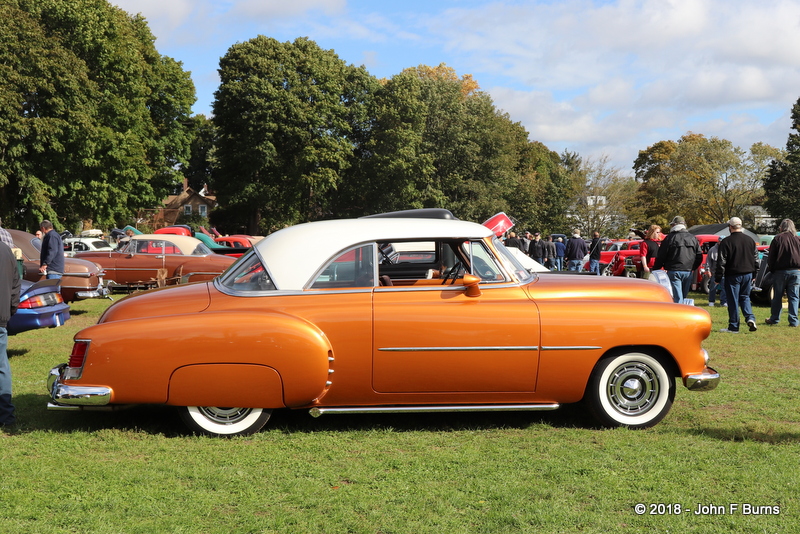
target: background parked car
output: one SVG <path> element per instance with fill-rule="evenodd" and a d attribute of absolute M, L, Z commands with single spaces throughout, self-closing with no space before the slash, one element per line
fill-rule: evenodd
<path fill-rule="evenodd" d="M 65 253 L 66 257 L 73 257 L 77 252 L 100 251 L 109 251 L 114 249 L 108 242 L 98 238 L 88 237 L 71 237 L 63 240 Z"/>
<path fill-rule="evenodd" d="M 107 272 L 108 287 L 115 289 L 143 289 L 165 285 L 211 280 L 226 269 L 235 259 L 228 256 L 215 254 L 204 244 L 195 238 L 182 235 L 160 234 L 142 234 L 132 236 L 130 240 L 123 248 L 108 252 L 81 252 L 75 257 L 96 262 Z"/>
<path fill-rule="evenodd" d="M 95 263 L 82 259 L 66 257 L 65 262 L 65 273 L 61 280 L 60 290 L 65 302 L 69 303 L 78 300 L 89 298 L 104 298 L 108 296 L 108 291 L 105 287 L 103 280 L 104 274 L 102 268 Z M 8 229 L 16 247 L 20 249 L 23 257 L 23 278 L 32 282 L 37 282 L 43 278 L 39 272 L 40 258 L 40 240 L 33 235 L 24 231 Z"/>
<path fill-rule="evenodd" d="M 47 279 L 34 283 L 24 279 L 21 283 L 20 296 L 20 303 L 17 311 L 10 319 L 7 326 L 8 334 L 13 335 L 33 329 L 58 327 L 64 324 L 70 317 L 70 308 L 65 302 L 59 290 L 60 280 L 56 279 Z"/>

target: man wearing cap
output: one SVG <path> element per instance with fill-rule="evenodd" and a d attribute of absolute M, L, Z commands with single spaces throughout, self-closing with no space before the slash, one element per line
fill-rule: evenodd
<path fill-rule="evenodd" d="M 756 242 L 749 236 L 743 233 L 742 222 L 739 217 L 732 217 L 728 222 L 730 235 L 720 242 L 718 249 L 718 259 L 715 271 L 715 280 L 718 284 L 724 278 L 724 286 L 728 301 L 729 324 L 727 328 L 720 330 L 727 333 L 738 333 L 740 324 L 738 305 L 751 332 L 757 331 L 756 320 L 752 310 L 750 295 L 753 274 L 756 270 L 756 263 L 758 255 Z"/>
<path fill-rule="evenodd" d="M 691 286 L 692 272 L 702 263 L 702 256 L 697 238 L 687 231 L 685 219 L 681 216 L 676 216 L 670 223 L 670 233 L 660 245 L 652 270 L 657 270 L 662 268 L 666 271 L 671 284 L 674 302 L 678 303 L 688 296 Z"/>
<path fill-rule="evenodd" d="M 788 322 L 790 327 L 796 327 L 800 324 L 798 320 L 798 304 L 800 300 L 800 242 L 794 222 L 790 219 L 784 219 L 779 226 L 779 232 L 774 238 L 769 247 L 768 262 L 769 269 L 772 274 L 773 286 L 773 295 L 771 303 L 771 315 L 765 322 L 770 325 L 779 325 L 782 309 L 782 300 L 785 289 L 788 301 Z"/>

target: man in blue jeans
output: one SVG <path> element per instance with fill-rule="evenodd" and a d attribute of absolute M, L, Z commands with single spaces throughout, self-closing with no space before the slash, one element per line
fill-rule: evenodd
<path fill-rule="evenodd" d="M 771 304 L 771 315 L 765 322 L 770 325 L 779 325 L 782 309 L 782 302 L 785 289 L 788 301 L 788 318 L 789 326 L 798 327 L 798 302 L 800 298 L 800 239 L 797 235 L 795 225 L 791 219 L 784 219 L 779 226 L 779 232 L 775 237 L 770 245 L 768 257 L 768 264 L 772 277 L 773 296 Z"/>
<path fill-rule="evenodd" d="M 63 243 L 61 237 L 54 229 L 52 224 L 49 220 L 45 220 L 40 223 L 40 228 L 43 233 L 40 255 L 40 273 L 45 274 L 47 279 L 58 279 L 62 278 L 65 268 Z"/>
<path fill-rule="evenodd" d="M 720 242 L 718 250 L 718 260 L 715 272 L 715 280 L 719 283 L 724 276 L 724 286 L 728 300 L 729 323 L 727 328 L 720 330 L 726 333 L 738 333 L 740 324 L 739 313 L 740 308 L 750 332 L 757 331 L 756 320 L 752 310 L 750 295 L 753 274 L 756 270 L 756 263 L 758 254 L 756 242 L 749 236 L 743 233 L 742 221 L 737 217 L 732 217 L 728 222 L 730 235 Z"/>
<path fill-rule="evenodd" d="M 663 268 L 666 272 L 671 284 L 674 302 L 679 303 L 688 297 L 688 293 L 691 287 L 692 273 L 700 264 L 702 260 L 699 244 L 695 236 L 689 233 L 686 228 L 686 222 L 682 216 L 676 216 L 670 223 L 670 232 L 660 245 L 652 270 L 657 270 Z"/>
<path fill-rule="evenodd" d="M 12 391 L 11 371 L 7 355 L 7 324 L 11 317 L 15 313 L 19 303 L 20 285 L 21 283 L 16 259 L 10 248 L 4 243 L 0 242 L 0 428 L 13 426 L 16 421 L 14 406 L 11 401 Z"/>

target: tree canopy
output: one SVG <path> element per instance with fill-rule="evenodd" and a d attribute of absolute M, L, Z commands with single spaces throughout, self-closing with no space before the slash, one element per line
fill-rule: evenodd
<path fill-rule="evenodd" d="M 755 143 L 747 152 L 733 145 L 730 141 L 715 137 L 707 138 L 702 135 L 689 132 L 676 141 L 661 141 L 640 152 L 634 164 L 636 179 L 640 182 L 639 191 L 640 204 L 647 222 L 664 225 L 675 215 L 683 215 L 689 224 L 702 224 L 723 223 L 734 215 L 752 221 L 750 207 L 759 203 L 763 194 L 762 186 L 770 160 L 783 158 L 781 151 L 762 143 Z"/>
<path fill-rule="evenodd" d="M 800 98 L 792 107 L 791 115 L 793 132 L 789 134 L 786 145 L 785 158 L 773 160 L 770 164 L 764 184 L 765 196 L 764 206 L 772 216 L 778 219 L 790 218 L 796 222 L 800 220 Z"/>
<path fill-rule="evenodd" d="M 32 228 L 43 218 L 52 219 L 56 225 L 74 227 L 87 218 L 103 225 L 128 220 L 137 208 L 155 206 L 180 181 L 175 166 L 187 158 L 191 132 L 184 125 L 194 101 L 194 88 L 188 72 L 183 71 L 179 62 L 158 54 L 145 20 L 128 14 L 104 0 L 7 0 L 0 7 L 0 76 L 4 80 L 0 88 L 0 209 L 14 226 Z"/>

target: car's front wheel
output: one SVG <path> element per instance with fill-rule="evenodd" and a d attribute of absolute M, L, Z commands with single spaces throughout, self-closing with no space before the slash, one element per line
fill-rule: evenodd
<path fill-rule="evenodd" d="M 647 354 L 638 352 L 631 352 L 600 360 L 590 377 L 585 399 L 590 409 L 601 424 L 608 426 L 624 426 L 630 428 L 646 428 L 654 425 L 664 418 L 671 408 L 675 394 L 675 380 L 659 360 Z"/>
<path fill-rule="evenodd" d="M 189 406 L 179 408 L 180 415 L 184 422 L 194 433 L 212 436 L 225 436 L 225 437 L 250 435 L 260 430 L 270 418 L 272 411 L 267 409 L 255 408 L 221 407 L 205 407 Z"/>

